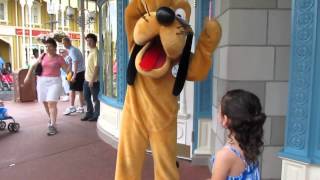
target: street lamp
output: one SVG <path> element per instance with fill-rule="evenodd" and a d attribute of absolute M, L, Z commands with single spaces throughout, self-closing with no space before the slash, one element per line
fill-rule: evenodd
<path fill-rule="evenodd" d="M 30 59 L 31 61 L 31 57 L 32 43 L 32 10 L 33 0 L 27 0 L 28 9 L 29 13 L 29 47 L 27 51 L 29 61 Z"/>
<path fill-rule="evenodd" d="M 25 16 L 24 9 L 26 2 L 25 0 L 20 0 L 21 11 L 22 17 L 22 53 L 23 57 L 22 58 L 24 61 L 26 66 L 28 66 L 28 61 L 25 55 L 26 55 L 25 52 Z"/>
<path fill-rule="evenodd" d="M 74 7 L 73 9 L 70 5 L 69 3 L 69 5 L 66 9 L 66 16 L 70 19 L 72 19 L 74 17 L 75 13 Z"/>
<path fill-rule="evenodd" d="M 59 9 L 59 3 L 55 3 L 51 0 L 49 1 L 51 2 L 47 2 L 47 10 L 48 14 L 50 17 L 50 31 L 53 32 L 53 24 L 54 24 L 58 23 L 58 21 L 54 21 L 53 18 L 56 13 Z"/>
<path fill-rule="evenodd" d="M 87 17 L 87 23 L 90 24 L 95 22 L 96 12 L 94 11 L 89 11 L 88 9 L 87 15 L 88 19 Z"/>

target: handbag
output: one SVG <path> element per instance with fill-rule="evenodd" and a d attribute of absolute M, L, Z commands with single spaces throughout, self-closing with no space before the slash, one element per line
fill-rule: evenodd
<path fill-rule="evenodd" d="M 35 69 L 34 74 L 38 76 L 41 76 L 43 69 L 42 65 L 42 61 L 44 57 L 46 54 L 45 52 L 43 55 L 44 56 L 42 56 L 40 61 L 37 65 Z"/>
<path fill-rule="evenodd" d="M 73 72 L 69 72 L 66 77 L 66 80 L 69 82 L 71 82 L 73 74 Z"/>

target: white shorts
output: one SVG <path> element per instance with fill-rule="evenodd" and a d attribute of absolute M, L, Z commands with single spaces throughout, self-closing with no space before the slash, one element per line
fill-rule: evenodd
<path fill-rule="evenodd" d="M 62 82 L 60 76 L 58 77 L 52 77 L 38 76 L 37 79 L 37 86 L 38 102 L 39 102 L 58 101 L 60 96 L 62 95 L 62 90 L 63 90 L 62 86 Z"/>

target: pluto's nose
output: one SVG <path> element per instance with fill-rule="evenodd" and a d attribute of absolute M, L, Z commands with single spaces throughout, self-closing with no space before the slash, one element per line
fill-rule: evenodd
<path fill-rule="evenodd" d="M 167 7 L 161 7 L 157 10 L 156 15 L 156 17 L 158 21 L 161 25 L 167 26 L 173 23 L 175 19 L 175 12 L 171 9 Z"/>

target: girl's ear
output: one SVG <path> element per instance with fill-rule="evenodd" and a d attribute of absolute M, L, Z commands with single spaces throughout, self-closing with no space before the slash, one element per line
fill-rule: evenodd
<path fill-rule="evenodd" d="M 221 123 L 223 127 L 227 129 L 229 125 L 229 118 L 225 115 L 224 114 L 221 118 L 222 122 L 223 123 Z"/>

